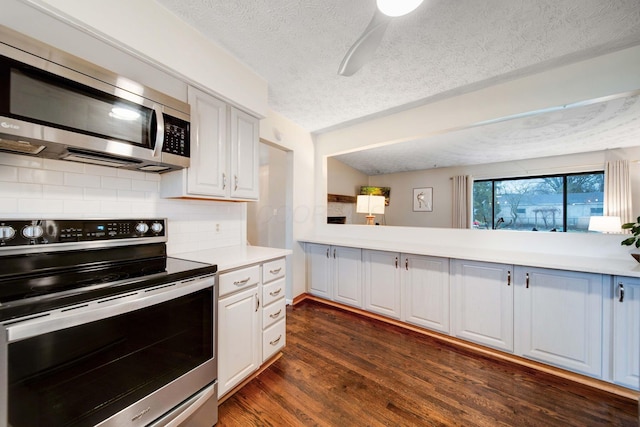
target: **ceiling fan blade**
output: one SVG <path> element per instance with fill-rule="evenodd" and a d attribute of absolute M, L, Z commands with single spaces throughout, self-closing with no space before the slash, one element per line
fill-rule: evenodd
<path fill-rule="evenodd" d="M 366 64 L 373 56 L 382 39 L 391 18 L 376 10 L 370 22 L 358 40 L 354 43 L 346 54 L 341 63 L 338 70 L 338 74 L 344 76 L 351 76 Z"/>

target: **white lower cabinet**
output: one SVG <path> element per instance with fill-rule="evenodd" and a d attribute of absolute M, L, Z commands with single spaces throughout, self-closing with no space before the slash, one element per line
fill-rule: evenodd
<path fill-rule="evenodd" d="M 607 285 L 600 274 L 595 274 L 517 266 L 515 276 L 516 337 L 515 344 L 516 354 L 595 377 L 601 377 L 603 373 L 602 361 L 603 345 L 603 299 Z"/>
<path fill-rule="evenodd" d="M 406 322 L 411 323 L 443 333 L 450 333 L 449 315 L 450 297 L 449 274 L 450 263 L 449 259 L 436 257 L 407 254 L 403 254 L 401 270 L 402 292 L 402 320 Z"/>
<path fill-rule="evenodd" d="M 258 369 L 261 363 L 262 331 L 260 325 L 261 321 L 259 309 L 259 285 L 220 299 L 218 305 L 218 397 L 221 397 L 238 384 L 250 374 Z"/>
<path fill-rule="evenodd" d="M 471 341 L 509 352 L 513 352 L 513 299 L 514 287 L 512 281 L 513 266 L 504 264 L 489 263 L 463 260 L 453 260 L 453 272 L 451 293 L 452 309 L 452 335 Z"/>
<path fill-rule="evenodd" d="M 363 306 L 362 297 L 362 270 L 361 249 L 355 248 L 318 244 L 307 244 L 307 291 L 313 295 L 360 308 Z"/>
<path fill-rule="evenodd" d="M 218 309 L 218 398 L 222 397 L 253 373 L 266 361 L 284 347 L 286 341 L 285 258 L 280 258 L 275 260 L 220 273 L 218 277 L 219 290 Z"/>
<path fill-rule="evenodd" d="M 401 315 L 400 262 L 400 254 L 391 252 L 372 250 L 363 250 L 362 254 L 364 271 L 364 299 L 365 303 L 364 308 L 369 311 L 381 314 L 391 318 L 400 319 Z"/>
<path fill-rule="evenodd" d="M 640 278 L 614 277 L 613 304 L 613 382 L 617 384 L 640 391 Z"/>

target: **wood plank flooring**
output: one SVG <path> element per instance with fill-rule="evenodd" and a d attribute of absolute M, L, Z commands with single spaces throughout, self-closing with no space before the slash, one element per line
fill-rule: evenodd
<path fill-rule="evenodd" d="M 305 301 L 287 311 L 287 341 L 283 356 L 219 407 L 219 426 L 492 426 L 638 426 L 638 402 L 512 363 L 489 358 L 398 327 L 312 301 Z"/>

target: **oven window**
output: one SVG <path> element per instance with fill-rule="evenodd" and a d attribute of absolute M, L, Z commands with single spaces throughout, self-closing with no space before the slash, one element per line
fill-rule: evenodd
<path fill-rule="evenodd" d="M 208 288 L 173 300 L 109 318 L 46 334 L 9 344 L 8 357 L 9 389 L 9 424 L 14 427 L 53 426 L 92 426 L 125 408 L 214 357 L 213 306 L 213 288 Z"/>

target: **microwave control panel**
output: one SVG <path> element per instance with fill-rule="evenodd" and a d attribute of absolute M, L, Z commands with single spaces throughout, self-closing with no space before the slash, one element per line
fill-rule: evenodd
<path fill-rule="evenodd" d="M 168 153 L 185 157 L 190 157 L 190 124 L 187 122 L 177 118 L 164 114 L 165 128 L 165 134 L 164 143 L 162 151 Z"/>

